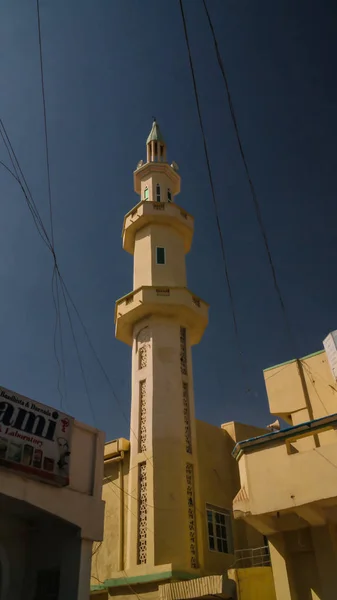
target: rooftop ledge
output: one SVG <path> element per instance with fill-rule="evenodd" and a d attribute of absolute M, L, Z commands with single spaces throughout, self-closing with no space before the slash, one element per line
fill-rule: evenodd
<path fill-rule="evenodd" d="M 276 446 L 290 438 L 305 436 L 307 434 L 319 433 L 323 430 L 330 429 L 337 427 L 337 413 L 330 415 L 294 426 L 286 428 L 280 431 L 272 432 L 238 442 L 235 446 L 232 452 L 233 457 L 238 461 L 243 454 L 247 454 L 260 448 L 264 449 L 268 447 Z"/>
<path fill-rule="evenodd" d="M 209 305 L 185 287 L 143 286 L 116 301 L 115 314 L 116 338 L 132 346 L 133 336 L 133 328 L 136 323 L 142 319 L 150 315 L 157 315 L 169 318 L 179 319 L 182 326 L 186 326 L 190 331 L 190 337 L 192 345 L 199 343 L 201 339 L 208 322 L 208 311 Z"/>

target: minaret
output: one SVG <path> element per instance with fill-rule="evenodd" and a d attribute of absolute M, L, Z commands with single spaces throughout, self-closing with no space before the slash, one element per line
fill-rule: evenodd
<path fill-rule="evenodd" d="M 180 178 L 176 163 L 168 164 L 166 156 L 166 144 L 155 119 L 147 141 L 147 162 L 140 161 L 134 174 L 134 190 L 140 197 L 139 203 L 125 216 L 123 226 L 123 248 L 134 256 L 133 291 L 116 302 L 115 316 L 116 338 L 132 346 L 131 450 L 128 489 L 128 516 L 126 570 L 130 573 L 167 572 L 171 569 L 196 571 L 201 560 L 201 538 L 205 524 L 201 521 L 199 527 L 198 483 L 191 346 L 200 342 L 208 321 L 208 305 L 187 288 L 185 256 L 191 247 L 194 224 L 194 218 L 175 203 L 175 197 L 180 191 Z"/>

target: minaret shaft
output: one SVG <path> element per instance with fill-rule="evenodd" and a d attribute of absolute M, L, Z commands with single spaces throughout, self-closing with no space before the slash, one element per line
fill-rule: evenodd
<path fill-rule="evenodd" d="M 135 189 L 142 201 L 124 218 L 123 235 L 123 248 L 134 255 L 133 292 L 116 302 L 116 337 L 132 346 L 132 391 L 130 436 L 131 448 L 128 487 L 128 509 L 127 571 L 138 571 L 168 567 L 177 570 L 198 570 L 203 529 L 198 522 L 198 482 L 191 346 L 199 342 L 208 323 L 208 306 L 187 289 L 185 255 L 190 249 L 193 232 L 193 217 L 174 203 L 174 197 L 180 190 L 180 178 L 175 167 L 166 163 L 166 146 L 158 126 L 154 123 L 147 142 L 147 164 L 140 163 L 134 175 Z"/>

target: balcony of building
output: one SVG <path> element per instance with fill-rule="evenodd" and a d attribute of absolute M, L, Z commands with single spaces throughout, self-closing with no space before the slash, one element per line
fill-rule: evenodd
<path fill-rule="evenodd" d="M 135 323 L 150 314 L 160 316 L 179 319 L 181 325 L 189 328 L 190 332 L 191 345 L 196 344 L 200 341 L 208 322 L 208 309 L 209 305 L 191 292 L 187 288 L 177 287 L 161 287 L 143 286 L 120 299 L 116 301 L 115 313 L 116 338 L 132 346 L 133 334 L 133 328 Z"/>
<path fill-rule="evenodd" d="M 125 216 L 123 226 L 123 248 L 128 252 L 132 254 L 134 250 L 135 237 L 138 231 L 148 225 L 153 224 L 165 225 L 173 228 L 181 234 L 184 239 L 185 253 L 189 252 L 192 242 L 194 227 L 194 218 L 175 203 L 171 202 L 163 202 L 141 201 Z"/>
<path fill-rule="evenodd" d="M 324 525 L 331 521 L 337 523 L 337 415 L 335 414 L 279 431 L 270 433 L 238 443 L 234 449 L 233 454 L 239 464 L 241 487 L 233 502 L 234 518 L 243 518 L 266 536 L 283 531 L 288 531 L 313 526 Z"/>

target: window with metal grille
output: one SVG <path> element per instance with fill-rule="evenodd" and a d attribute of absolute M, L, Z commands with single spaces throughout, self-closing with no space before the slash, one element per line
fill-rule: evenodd
<path fill-rule="evenodd" d="M 157 184 L 156 189 L 156 201 L 159 202 L 161 201 L 161 193 L 160 186 L 161 185 Z"/>
<path fill-rule="evenodd" d="M 208 505 L 207 510 L 207 519 L 208 537 L 209 549 L 213 551 L 231 554 L 233 553 L 232 528 L 230 511 L 222 509 L 211 508 Z"/>
<path fill-rule="evenodd" d="M 145 187 L 144 192 L 144 199 L 146 202 L 149 198 L 149 192 L 148 187 Z"/>
<path fill-rule="evenodd" d="M 165 263 L 165 248 L 161 247 L 157 247 L 156 250 L 156 260 L 157 264 L 161 264 L 164 265 Z"/>

